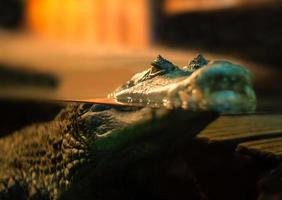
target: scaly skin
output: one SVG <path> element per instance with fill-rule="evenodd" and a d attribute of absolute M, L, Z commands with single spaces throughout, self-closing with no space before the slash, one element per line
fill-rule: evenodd
<path fill-rule="evenodd" d="M 227 113 L 253 112 L 256 107 L 256 97 L 252 87 L 253 81 L 253 76 L 249 70 L 238 65 L 222 60 L 212 61 L 208 61 L 201 55 L 197 56 L 188 66 L 181 69 L 174 64 L 160 56 L 153 62 L 148 70 L 135 75 L 126 83 L 113 92 L 110 96 L 120 102 L 125 102 L 134 104 L 149 105 L 157 108 L 162 107 L 173 109 L 177 108 L 193 110 L 212 110 Z"/>
<path fill-rule="evenodd" d="M 58 116 L 51 122 L 33 125 L 0 139 L 0 200 L 50 199 L 55 200 L 64 198 L 81 199 L 83 195 L 90 199 L 112 199 L 112 197 L 106 197 L 110 192 L 110 185 L 115 174 L 122 174 L 137 166 L 142 166 L 144 160 L 160 157 L 162 153 L 176 147 L 178 142 L 184 142 L 192 137 L 217 116 L 212 113 L 195 113 L 184 111 L 155 110 L 148 108 L 139 109 L 126 107 L 113 107 L 101 105 L 81 104 L 74 104 L 68 106 L 60 112 Z M 105 191 L 101 192 L 98 187 L 103 187 Z M 175 127 L 180 131 L 177 133 Z"/>

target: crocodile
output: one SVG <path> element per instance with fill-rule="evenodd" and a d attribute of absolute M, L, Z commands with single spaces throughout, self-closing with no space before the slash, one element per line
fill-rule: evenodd
<path fill-rule="evenodd" d="M 210 122 L 216 118 L 218 111 L 253 111 L 255 107 L 255 95 L 251 88 L 252 79 L 249 71 L 241 67 L 224 61 L 210 63 L 200 55 L 191 61 L 188 67 L 181 69 L 160 56 L 152 64 L 150 69 L 135 76 L 128 82 L 109 95 L 121 101 L 130 97 L 134 102 L 137 98 L 145 100 L 147 94 L 147 100 L 154 104 L 163 103 L 165 97 L 170 103 L 165 108 L 139 107 L 104 105 L 86 103 L 69 105 L 60 112 L 53 121 L 36 124 L 26 127 L 0 139 L 0 199 L 20 199 L 24 200 L 45 199 L 57 200 L 62 199 L 70 199 L 75 197 L 85 199 L 112 199 L 117 197 L 116 192 L 111 193 L 110 187 L 115 180 L 126 178 L 117 176 L 142 167 L 145 162 L 149 163 L 163 156 L 179 146 L 183 146 Z M 192 100 L 187 100 L 186 87 L 194 87 L 191 94 Z M 205 97 L 197 98 L 203 94 L 205 87 L 210 91 Z M 186 110 L 188 101 L 192 105 L 193 111 Z M 168 94 L 166 85 L 172 88 Z M 101 191 L 102 187 L 107 188 L 106 192 Z M 212 110 L 214 111 L 194 112 L 195 111 Z M 144 90 L 139 94 L 137 90 Z M 152 87 L 156 90 L 147 90 Z M 227 102 L 227 106 L 223 103 L 221 101 Z M 214 103 L 203 103 L 205 101 Z M 219 108 L 220 104 L 223 108 Z"/>

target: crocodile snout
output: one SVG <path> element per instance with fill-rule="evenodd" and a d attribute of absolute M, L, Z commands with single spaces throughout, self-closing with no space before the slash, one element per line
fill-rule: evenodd
<path fill-rule="evenodd" d="M 232 64 L 226 61 L 216 61 L 209 64 L 196 72 L 191 79 L 195 79 L 191 82 L 194 86 L 192 93 L 192 99 L 198 102 L 198 106 L 203 109 L 208 108 L 222 112 L 228 113 L 229 112 L 252 112 L 255 110 L 256 100 L 255 92 L 252 88 L 253 82 L 253 75 L 249 70 L 238 65 Z"/>

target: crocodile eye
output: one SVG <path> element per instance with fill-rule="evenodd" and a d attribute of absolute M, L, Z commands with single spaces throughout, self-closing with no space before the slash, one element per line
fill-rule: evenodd
<path fill-rule="evenodd" d="M 78 110 L 78 114 L 81 115 L 87 112 L 88 110 L 89 112 L 89 110 L 92 106 L 94 104 L 90 103 L 83 103 L 79 105 Z"/>
<path fill-rule="evenodd" d="M 165 72 L 173 71 L 174 70 L 178 68 L 178 67 L 169 61 L 164 58 L 160 55 L 159 55 L 156 60 L 154 60 L 151 64 L 153 67 L 154 72 L 158 71 L 165 70 Z"/>

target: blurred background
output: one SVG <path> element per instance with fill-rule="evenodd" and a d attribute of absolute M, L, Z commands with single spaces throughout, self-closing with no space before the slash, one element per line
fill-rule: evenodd
<path fill-rule="evenodd" d="M 84 98 L 103 97 L 135 73 L 148 67 L 149 63 L 160 53 L 180 66 L 187 65 L 189 61 L 199 53 L 203 53 L 208 59 L 225 59 L 244 65 L 254 72 L 256 76 L 256 82 L 255 86 L 259 96 L 263 100 L 259 102 L 262 110 L 276 110 L 280 106 L 282 77 L 281 73 L 282 55 L 282 0 L 131 0 L 0 0 L 0 96 L 37 96 L 44 98 L 49 95 L 53 98 Z M 36 92 L 29 87 L 37 88 Z"/>

